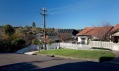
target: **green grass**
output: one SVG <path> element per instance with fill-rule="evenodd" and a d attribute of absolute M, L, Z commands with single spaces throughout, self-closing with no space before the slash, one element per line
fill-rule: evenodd
<path fill-rule="evenodd" d="M 41 54 L 52 55 L 58 55 L 66 57 L 79 58 L 85 58 L 96 59 L 100 59 L 102 57 L 114 57 L 114 55 L 111 51 L 107 51 L 95 50 L 79 50 L 65 49 L 59 49 L 57 50 L 45 50 L 39 51 L 41 52 L 37 54 Z"/>

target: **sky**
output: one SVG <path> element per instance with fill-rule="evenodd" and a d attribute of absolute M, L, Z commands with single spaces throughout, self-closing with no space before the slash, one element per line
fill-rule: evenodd
<path fill-rule="evenodd" d="M 16 26 L 24 26 L 28 25 L 31 26 L 33 21 L 34 22 L 35 22 L 37 27 L 43 27 L 43 18 L 41 14 L 42 11 L 41 10 L 43 7 L 47 9 L 46 23 L 46 27 L 49 28 L 57 28 L 74 29 L 82 29 L 86 27 L 99 26 L 101 26 L 107 23 L 108 23 L 113 26 L 117 24 L 119 24 L 119 0 L 0 0 L 0 25 L 11 24 L 9 25 Z"/>

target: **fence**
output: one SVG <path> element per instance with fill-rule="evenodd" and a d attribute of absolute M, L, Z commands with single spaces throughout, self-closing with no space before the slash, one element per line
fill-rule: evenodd
<path fill-rule="evenodd" d="M 119 43 L 117 43 L 117 44 L 112 42 L 98 41 L 90 41 L 89 45 L 78 44 L 66 43 L 61 42 L 63 43 L 54 43 L 50 45 L 47 45 L 47 48 L 50 49 L 58 49 L 59 47 L 72 49 L 83 50 L 90 50 L 92 46 L 93 47 L 102 48 L 107 48 L 112 50 L 119 51 Z"/>
<path fill-rule="evenodd" d="M 105 48 L 112 49 L 112 47 L 116 44 L 112 42 L 110 42 L 98 41 L 90 41 L 89 45 L 90 47 L 94 47 Z"/>
<path fill-rule="evenodd" d="M 91 47 L 106 48 L 117 51 L 119 51 L 119 42 L 118 44 L 112 43 L 114 42 L 110 42 L 96 41 L 92 41 L 88 44 L 90 45 L 75 44 L 69 43 L 54 43 L 50 45 L 47 45 L 47 49 L 58 49 L 59 47 L 72 49 L 83 50 L 90 50 Z M 33 50 L 40 50 L 38 49 L 43 47 L 44 46 L 39 46 L 39 47 L 35 45 L 31 45 L 31 46 L 24 48 L 16 52 L 19 53 L 23 53 Z"/>
<path fill-rule="evenodd" d="M 59 47 L 59 43 L 54 43 L 50 45 L 47 45 L 47 49 L 58 49 Z"/>
<path fill-rule="evenodd" d="M 60 47 L 65 48 L 74 49 L 85 50 L 89 50 L 90 48 L 90 46 L 86 45 L 77 44 L 67 43 L 60 43 Z"/>

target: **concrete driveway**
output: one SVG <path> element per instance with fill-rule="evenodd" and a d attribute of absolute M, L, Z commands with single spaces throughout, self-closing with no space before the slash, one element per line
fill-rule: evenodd
<path fill-rule="evenodd" d="M 68 59 L 59 58 L 55 57 L 51 57 L 36 55 L 27 55 L 21 54 L 5 53 L 1 53 L 0 56 L 0 71 L 91 71 L 89 70 L 96 71 L 119 71 L 119 65 L 113 64 L 100 63 L 87 61 L 83 61 Z"/>

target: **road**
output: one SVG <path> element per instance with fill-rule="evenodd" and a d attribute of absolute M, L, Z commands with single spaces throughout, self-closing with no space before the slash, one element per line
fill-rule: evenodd
<path fill-rule="evenodd" d="M 92 70 L 93 71 L 119 71 L 119 65 L 115 64 L 110 64 L 102 63 L 87 61 L 83 61 L 68 59 L 53 57 L 44 56 L 36 55 L 26 55 L 22 54 L 6 53 L 0 53 L 0 71 L 88 71 Z"/>

